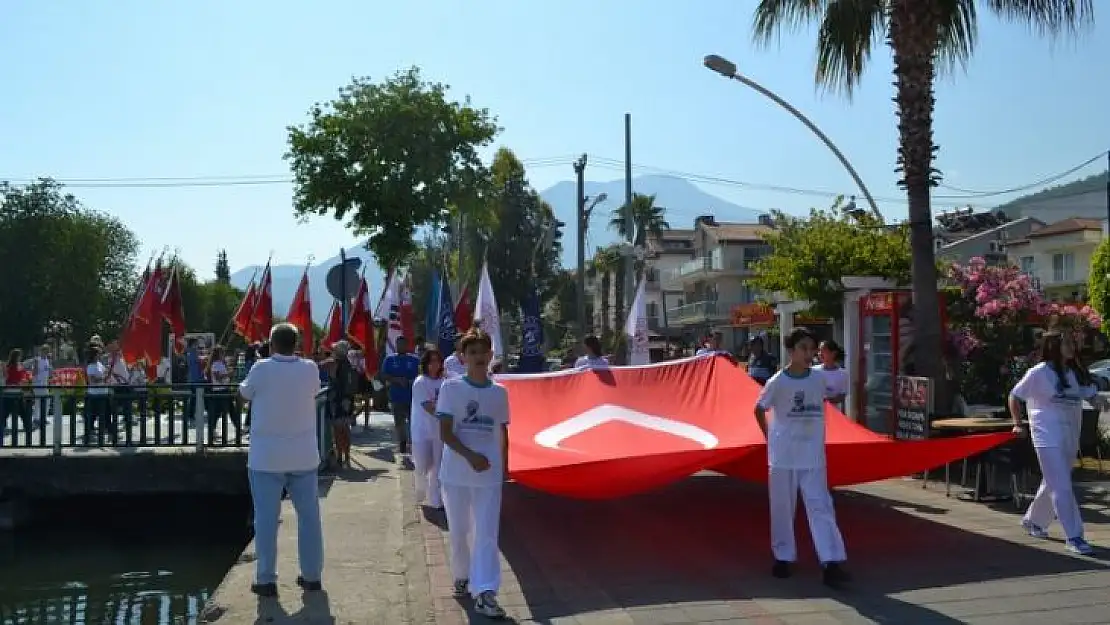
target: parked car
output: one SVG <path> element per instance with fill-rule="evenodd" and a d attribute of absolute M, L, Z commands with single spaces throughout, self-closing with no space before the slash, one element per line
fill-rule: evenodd
<path fill-rule="evenodd" d="M 1093 363 L 1089 366 L 1089 370 L 1094 377 L 1098 385 L 1100 391 L 1106 392 L 1110 391 L 1110 359 L 1104 359 Z"/>

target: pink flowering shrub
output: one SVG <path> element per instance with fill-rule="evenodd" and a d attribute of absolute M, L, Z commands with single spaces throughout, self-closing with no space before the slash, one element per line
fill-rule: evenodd
<path fill-rule="evenodd" d="M 974 303 L 974 315 L 980 319 L 998 322 L 1013 322 L 1027 319 L 1031 316 L 1044 316 L 1050 312 L 1050 305 L 1034 286 L 1031 277 L 1013 265 L 991 266 L 982 257 L 975 257 L 965 266 L 951 264 L 947 276 L 960 290 L 965 299 Z"/>

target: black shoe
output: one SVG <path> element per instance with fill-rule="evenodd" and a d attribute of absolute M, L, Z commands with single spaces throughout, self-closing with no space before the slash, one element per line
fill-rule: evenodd
<path fill-rule="evenodd" d="M 825 585 L 830 587 L 837 588 L 850 581 L 850 575 L 842 567 L 840 563 L 833 562 L 825 565 L 822 574 L 822 580 Z"/>
<path fill-rule="evenodd" d="M 307 581 L 303 576 L 298 576 L 295 583 L 306 592 L 317 592 L 322 590 L 322 583 L 319 581 Z"/>
<path fill-rule="evenodd" d="M 772 574 L 775 578 L 784 579 L 789 578 L 792 574 L 791 563 L 786 561 L 780 561 L 776 560 L 772 568 Z"/>
<path fill-rule="evenodd" d="M 256 583 L 251 585 L 251 592 L 260 597 L 265 597 L 269 598 L 276 597 L 278 593 L 277 583 L 268 583 L 262 584 Z"/>

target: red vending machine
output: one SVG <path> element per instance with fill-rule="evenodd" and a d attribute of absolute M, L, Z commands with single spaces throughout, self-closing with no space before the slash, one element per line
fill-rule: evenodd
<path fill-rule="evenodd" d="M 896 381 L 899 375 L 916 376 L 914 340 L 914 324 L 915 312 L 910 291 L 876 291 L 859 300 L 859 357 L 855 390 L 855 414 L 858 422 L 874 432 L 893 435 L 897 417 Z M 940 295 L 940 315 L 943 333 L 946 316 L 943 295 Z"/>

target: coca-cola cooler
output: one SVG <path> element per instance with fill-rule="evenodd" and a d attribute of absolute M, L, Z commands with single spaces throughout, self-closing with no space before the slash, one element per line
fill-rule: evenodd
<path fill-rule="evenodd" d="M 874 291 L 859 300 L 859 350 L 855 384 L 855 412 L 857 422 L 875 432 L 892 435 L 896 427 L 898 404 L 896 380 L 900 376 L 917 376 L 914 342 L 914 324 L 915 312 L 910 291 Z M 942 333 L 946 317 L 944 299 L 941 293 L 939 314 L 942 321 Z"/>

